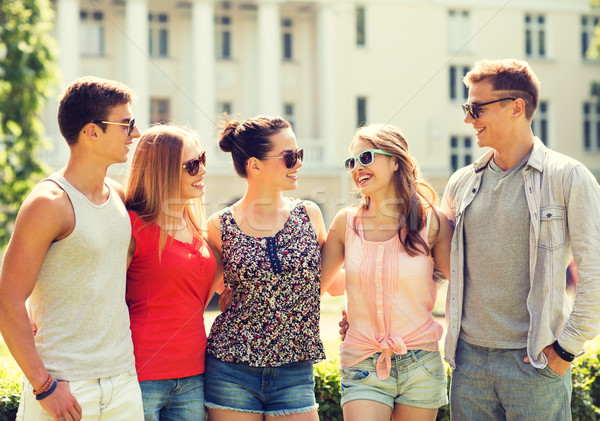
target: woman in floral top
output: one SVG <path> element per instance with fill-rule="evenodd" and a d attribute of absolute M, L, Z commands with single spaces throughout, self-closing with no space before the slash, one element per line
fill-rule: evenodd
<path fill-rule="evenodd" d="M 314 395 L 313 363 L 326 358 L 319 336 L 320 250 L 326 233 L 320 210 L 314 203 L 286 198 L 282 193 L 297 188 L 298 169 L 302 166 L 303 151 L 297 147 L 295 136 L 288 122 L 279 118 L 257 117 L 240 122 L 229 120 L 223 126 L 220 143 L 221 150 L 231 153 L 236 172 L 248 181 L 246 193 L 238 202 L 211 217 L 208 224 L 208 239 L 223 258 L 225 284 L 231 288 L 231 306 L 214 321 L 208 340 L 205 379 L 205 396 L 209 420 L 255 421 L 272 418 L 311 421 L 318 420 Z"/>

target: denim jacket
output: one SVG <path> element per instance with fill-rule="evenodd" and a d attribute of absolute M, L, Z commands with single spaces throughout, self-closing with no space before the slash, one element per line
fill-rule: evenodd
<path fill-rule="evenodd" d="M 530 157 L 523 171 L 524 185 L 530 216 L 529 254 L 530 258 L 530 289 L 526 300 L 530 319 L 527 341 L 527 353 L 534 367 L 543 368 L 548 363 L 542 349 L 557 340 L 564 349 L 573 354 L 581 354 L 585 341 L 593 339 L 600 329 L 600 187 L 591 172 L 581 163 L 547 148 L 540 140 L 536 138 Z M 445 358 L 451 366 L 455 368 L 455 351 L 461 328 L 464 292 L 464 212 L 478 193 L 483 174 L 493 154 L 491 150 L 473 164 L 459 170 L 450 178 L 442 200 L 442 206 L 455 227 L 455 231 L 452 239 L 451 272 L 446 311 L 447 332 L 445 344 Z M 565 290 L 566 280 L 566 268 L 573 257 L 578 267 L 579 276 L 575 299 L 572 309 Z"/>

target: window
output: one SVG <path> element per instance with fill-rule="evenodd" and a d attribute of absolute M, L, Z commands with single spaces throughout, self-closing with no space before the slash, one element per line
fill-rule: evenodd
<path fill-rule="evenodd" d="M 545 58 L 547 53 L 546 44 L 546 24 L 544 15 L 527 14 L 525 17 L 525 41 L 526 43 L 525 48 L 527 57 L 534 58 Z"/>
<path fill-rule="evenodd" d="M 600 102 L 585 102 L 583 107 L 584 121 L 584 143 L 586 151 L 600 152 Z"/>
<path fill-rule="evenodd" d="M 599 25 L 600 21 L 600 17 L 596 16 L 582 16 L 581 23 L 581 36 L 582 56 L 584 60 L 594 60 L 586 54 L 590 48 L 594 39 L 595 29 Z"/>
<path fill-rule="evenodd" d="M 463 10 L 448 10 L 448 33 L 447 42 L 449 51 L 454 53 L 459 51 L 468 52 L 472 51 L 472 47 L 470 43 L 471 32 L 470 15 L 469 11 Z"/>
<path fill-rule="evenodd" d="M 170 100 L 162 98 L 151 98 L 150 105 L 150 116 L 152 124 L 157 123 L 167 123 L 170 119 Z"/>
<path fill-rule="evenodd" d="M 356 6 L 356 47 L 366 47 L 366 10 L 364 6 Z"/>
<path fill-rule="evenodd" d="M 364 126 L 367 122 L 367 98 L 365 97 L 358 97 L 357 100 L 357 127 Z"/>
<path fill-rule="evenodd" d="M 293 129 L 295 124 L 295 122 L 294 124 L 295 118 L 295 109 L 294 104 L 290 103 L 285 103 L 284 105 L 283 103 L 284 116 L 283 114 L 284 119 L 288 121 L 291 125 Z"/>
<path fill-rule="evenodd" d="M 292 45 L 293 37 L 293 23 L 292 19 L 282 19 L 282 31 L 283 37 L 282 41 L 283 53 L 283 60 L 289 61 L 293 59 L 293 43 Z"/>
<path fill-rule="evenodd" d="M 463 103 L 467 101 L 468 97 L 468 89 L 463 82 L 463 78 L 468 72 L 470 68 L 466 66 L 449 66 L 449 92 L 450 100 Z"/>
<path fill-rule="evenodd" d="M 472 158 L 473 154 L 472 149 L 472 142 L 471 137 L 465 136 L 451 136 L 450 141 L 450 162 L 452 173 L 463 167 L 472 163 Z"/>
<path fill-rule="evenodd" d="M 152 57 L 168 57 L 168 14 L 149 14 L 149 55 Z"/>
<path fill-rule="evenodd" d="M 215 40 L 216 44 L 215 48 L 217 59 L 221 59 L 226 60 L 232 58 L 231 47 L 231 38 L 232 30 L 231 17 L 227 15 L 222 15 L 220 16 L 216 16 L 215 21 L 215 27 L 216 33 Z"/>
<path fill-rule="evenodd" d="M 217 102 L 217 113 L 225 113 L 230 116 L 231 116 L 233 107 L 232 108 L 232 103 L 227 101 Z"/>
<path fill-rule="evenodd" d="M 90 12 L 82 10 L 80 12 L 80 25 L 79 29 L 80 35 L 80 55 L 101 56 L 105 54 L 105 38 L 104 16 L 102 12 Z"/>
<path fill-rule="evenodd" d="M 540 101 L 536 113 L 532 122 L 532 129 L 534 134 L 541 139 L 544 144 L 548 145 L 549 138 L 548 129 L 548 123 L 549 119 L 548 112 L 548 103 L 545 101 Z"/>

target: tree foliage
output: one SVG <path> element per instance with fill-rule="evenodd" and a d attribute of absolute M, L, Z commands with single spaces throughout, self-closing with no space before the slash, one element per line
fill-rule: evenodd
<path fill-rule="evenodd" d="M 590 47 L 586 53 L 587 57 L 591 59 L 600 59 L 600 22 L 595 29 L 594 36 Z M 600 0 L 590 0 L 592 9 L 600 10 Z"/>
<path fill-rule="evenodd" d="M 43 168 L 38 156 L 42 141 L 43 128 L 39 116 L 55 77 L 53 43 L 50 34 L 52 12 L 48 0 L 0 0 L 0 248 L 7 244 L 10 234 L 10 230 L 20 204 L 32 187 L 42 176 Z"/>

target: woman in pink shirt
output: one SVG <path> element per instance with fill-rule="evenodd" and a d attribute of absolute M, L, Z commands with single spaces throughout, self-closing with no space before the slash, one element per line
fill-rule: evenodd
<path fill-rule="evenodd" d="M 409 155 L 407 142 L 397 128 L 389 125 L 371 125 L 358 129 L 350 146 L 351 156 L 344 163 L 362 197 L 361 205 L 343 209 L 336 215 L 329 232 L 323 252 L 323 291 L 329 287 L 327 280 L 334 278 L 341 265 L 345 265 L 345 287 L 349 328 L 340 347 L 342 401 L 344 421 L 385 420 L 435 420 L 439 406 L 447 405 L 446 374 L 438 346 L 444 328 L 431 316 L 437 293 L 433 277 L 434 261 L 447 277 L 449 275 L 451 227 L 444 213 L 433 205 L 436 193 L 422 180 L 415 160 Z M 333 285 L 330 291 L 335 294 L 340 285 Z"/>

